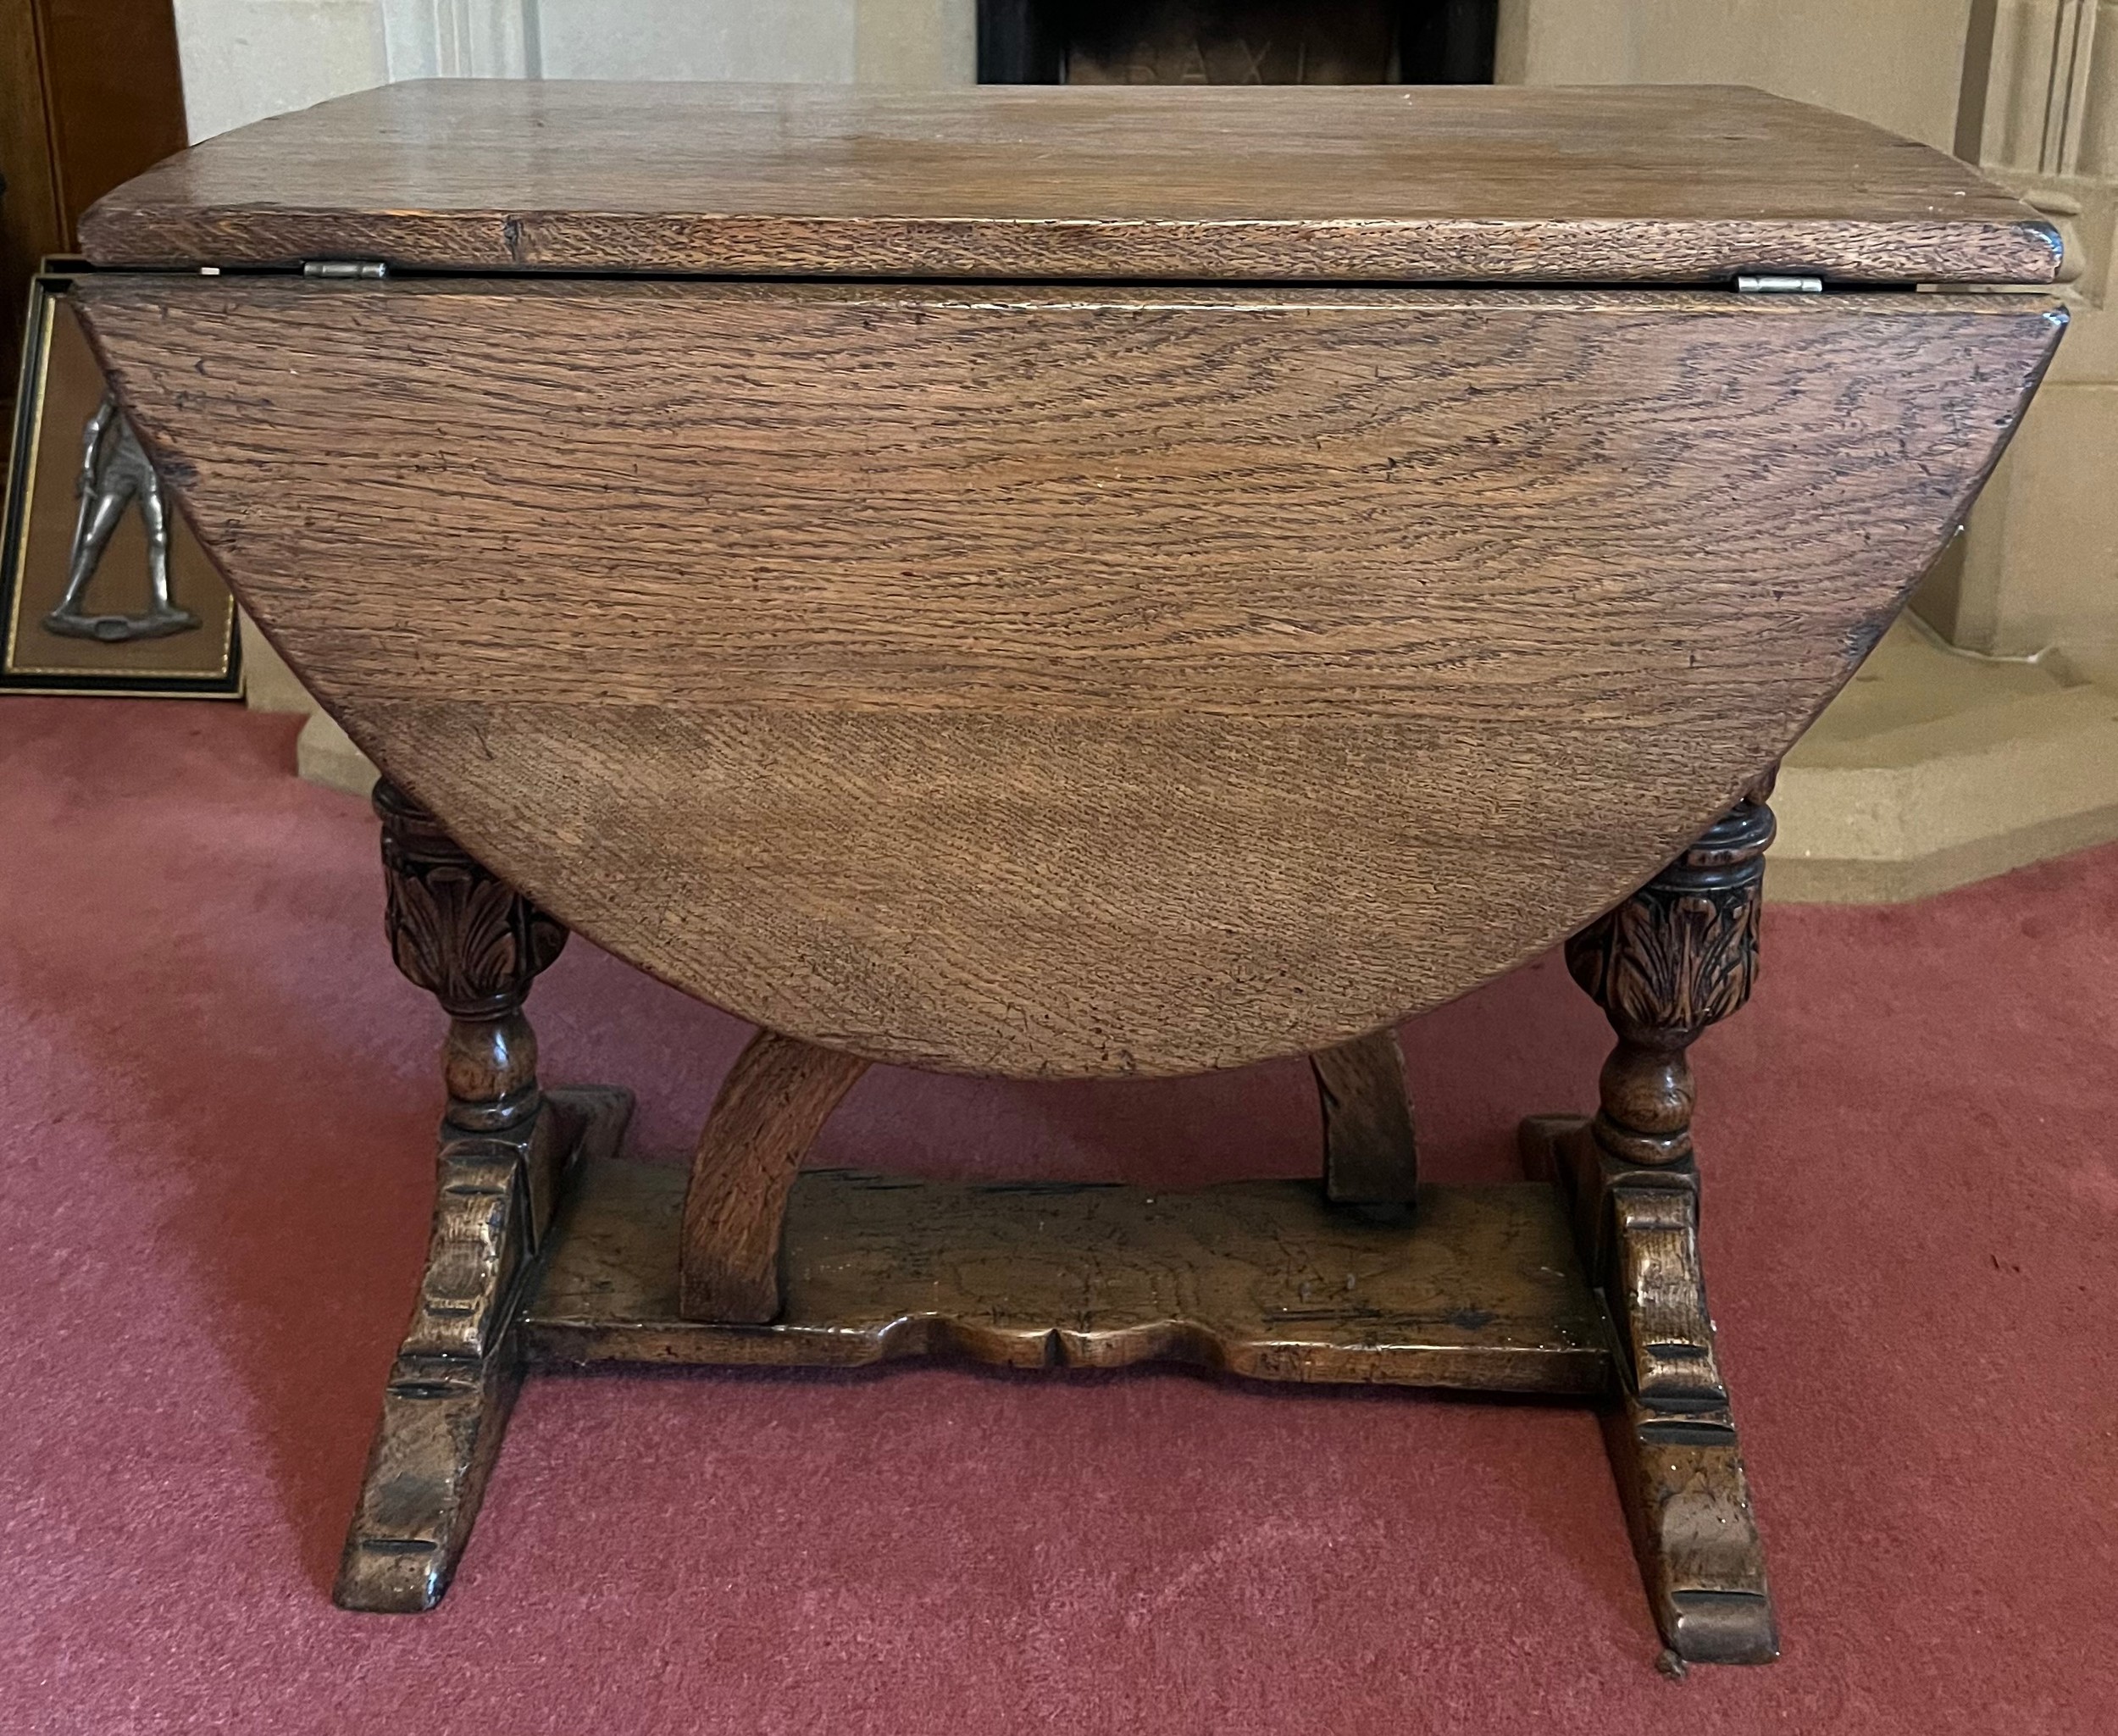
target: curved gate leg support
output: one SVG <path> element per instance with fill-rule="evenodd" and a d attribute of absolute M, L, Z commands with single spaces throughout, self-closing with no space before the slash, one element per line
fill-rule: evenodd
<path fill-rule="evenodd" d="M 450 1101 L 441 1129 L 436 1207 L 419 1302 L 386 1387 L 384 1409 L 333 1596 L 348 1610 L 408 1612 L 432 1608 L 445 1590 L 470 1529 L 521 1377 L 514 1323 L 519 1299 L 549 1227 L 563 1171 L 583 1149 L 613 1153 L 631 1106 L 627 1093 L 596 1090 L 542 1095 L 535 1075 L 535 1038 L 520 1008 L 533 978 L 560 952 L 567 931 L 466 856 L 429 816 L 385 781 L 375 789 L 388 891 L 386 927 L 396 964 L 411 980 L 435 994 L 452 1018 L 441 1057 Z"/>
<path fill-rule="evenodd" d="M 782 1306 L 779 1262 L 781 1229 L 790 1190 L 801 1159 L 830 1114 L 869 1064 L 863 1059 L 760 1029 L 740 1055 L 715 1101 L 697 1146 L 685 1205 L 681 1235 L 679 1308 L 685 1319 L 762 1325 L 777 1317 Z"/>
<path fill-rule="evenodd" d="M 1658 1628 L 1676 1657 L 1688 1662 L 1766 1662 L 1778 1655 L 1777 1633 L 1727 1389 L 1718 1368 L 1697 1239 L 1699 1189 L 1689 1127 L 1694 1092 L 1684 1051 L 1699 1033 L 1744 1003 L 1755 974 L 1763 853 L 1773 834 L 1767 780 L 1646 886 L 1568 943 L 1570 971 L 1606 1012 L 1619 1040 L 1602 1073 L 1600 1110 L 1592 1123 L 1553 1118 L 1525 1123 L 1522 1143 L 1533 1167 L 1551 1170 L 1571 1195 L 1583 1262 L 1605 1300 L 1617 1340 L 1620 1392 L 1604 1416 L 1605 1434 Z"/>
<path fill-rule="evenodd" d="M 1417 1183 L 1417 1141 L 1401 1051 L 1394 1029 L 1387 1027 L 1309 1057 L 1319 1093 L 1323 1123 L 1325 1192 L 1332 1202 L 1361 1208 L 1365 1215 L 1401 1219 L 1416 1202 Z"/>

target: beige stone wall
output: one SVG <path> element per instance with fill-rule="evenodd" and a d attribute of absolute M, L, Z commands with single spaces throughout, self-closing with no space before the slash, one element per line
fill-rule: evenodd
<path fill-rule="evenodd" d="M 396 80 L 441 76 L 524 76 L 739 80 L 930 85 L 971 82 L 975 74 L 975 0 L 175 0 L 188 114 L 195 141 L 267 116 Z"/>
<path fill-rule="evenodd" d="M 1915 596 L 1918 612 L 1959 646 L 1989 656 L 2019 658 L 2054 652 L 2073 677 L 2118 685 L 2118 318 L 2110 310 L 2110 193 L 2099 189 L 2100 245 L 2093 249 L 2094 275 L 2069 287 L 2072 325 L 2047 383 L 1970 519 L 1964 539 Z"/>
<path fill-rule="evenodd" d="M 1855 115 L 1947 150 L 1952 143 L 1971 0 L 1503 0 L 1495 77 L 1508 83 L 1728 83 L 1749 85 Z"/>
<path fill-rule="evenodd" d="M 1973 42 L 1964 141 L 1989 172 L 2053 215 L 2065 235 L 2076 278 L 2065 288 L 2073 324 L 2043 390 L 1972 516 L 1962 544 L 1915 599 L 1921 613 L 1960 647 L 1993 656 L 2021 657 L 2052 651 L 2073 677 L 2118 685 L 2118 313 L 2112 311 L 2114 208 L 2118 207 L 2118 0 L 2000 0 L 1993 8 L 1990 52 Z"/>
<path fill-rule="evenodd" d="M 2118 167 L 2118 86 L 2112 81 L 2118 60 L 2118 0 L 1980 0 L 1967 48 L 1966 97 L 1970 136 L 1964 140 L 1966 153 L 1990 166 L 2047 176 L 2107 175 Z"/>

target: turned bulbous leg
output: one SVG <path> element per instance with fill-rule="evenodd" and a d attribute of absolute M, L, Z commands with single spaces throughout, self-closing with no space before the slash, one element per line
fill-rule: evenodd
<path fill-rule="evenodd" d="M 521 1007 L 535 977 L 557 958 L 568 938 L 565 928 L 479 865 L 434 819 L 385 779 L 376 785 L 374 805 L 383 823 L 382 854 L 387 885 L 386 929 L 395 961 L 404 976 L 435 996 L 452 1020 L 441 1051 L 444 1077 L 450 1095 L 446 1123 L 467 1130 L 493 1131 L 517 1125 L 535 1116 L 539 1102 L 535 1039 Z"/>
<path fill-rule="evenodd" d="M 1598 1145 L 1625 1162 L 1652 1165 L 1677 1162 L 1689 1157 L 1695 1090 L 1686 1051 L 1701 1031 L 1739 1009 L 1751 993 L 1756 973 L 1765 851 L 1774 835 L 1774 820 L 1760 791 L 1740 802 L 1694 846 L 1636 893 L 1568 942 L 1566 958 L 1575 979 L 1603 1007 L 1618 1040 L 1600 1075 L 1600 1106 L 1594 1125 Z"/>
<path fill-rule="evenodd" d="M 1604 1010 L 1618 1040 L 1600 1077 L 1600 1108 L 1592 1121 L 1534 1120 L 1524 1125 L 1524 1151 L 1534 1168 L 1553 1174 L 1570 1196 L 1583 1263 L 1603 1294 L 1616 1334 L 1619 1389 L 1605 1416 L 1605 1437 L 1656 1622 L 1671 1651 L 1684 1661 L 1761 1662 L 1777 1656 L 1777 1629 L 1727 1392 L 1720 1372 L 1699 1259 L 1692 1119 L 1695 1092 L 1686 1051 L 1700 1032 L 1742 1007 L 1756 979 L 1764 851 L 1774 835 L 1766 779 L 1662 872 L 1567 945 L 1571 973 Z"/>
<path fill-rule="evenodd" d="M 449 1099 L 441 1124 L 436 1206 L 419 1300 L 386 1389 L 384 1410 L 334 1595 L 340 1605 L 361 1611 L 411 1611 L 430 1608 L 444 1592 L 473 1522 L 521 1374 L 513 1323 L 519 1296 L 548 1226 L 568 1156 L 588 1137 L 614 1142 L 627 1106 L 620 1093 L 569 1093 L 547 1102 L 537 1081 L 535 1039 L 521 1007 L 535 976 L 559 955 L 567 931 L 462 851 L 432 818 L 385 781 L 375 790 L 387 885 L 386 933 L 398 968 L 437 998 L 450 1018 L 440 1058 Z"/>

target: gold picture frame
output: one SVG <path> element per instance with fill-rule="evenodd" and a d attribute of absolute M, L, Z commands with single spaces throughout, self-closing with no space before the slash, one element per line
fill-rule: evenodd
<path fill-rule="evenodd" d="M 158 481 L 108 396 L 106 380 L 69 301 L 69 262 L 48 259 L 32 281 L 0 538 L 0 691 L 236 697 L 241 690 L 235 601 Z M 164 529 L 160 549 L 148 527 L 158 519 Z"/>

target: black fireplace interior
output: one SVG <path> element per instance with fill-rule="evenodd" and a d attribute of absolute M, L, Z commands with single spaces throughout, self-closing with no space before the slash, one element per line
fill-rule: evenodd
<path fill-rule="evenodd" d="M 1492 82 L 1497 0 L 978 0 L 978 75 L 983 83 L 1295 84 Z"/>

